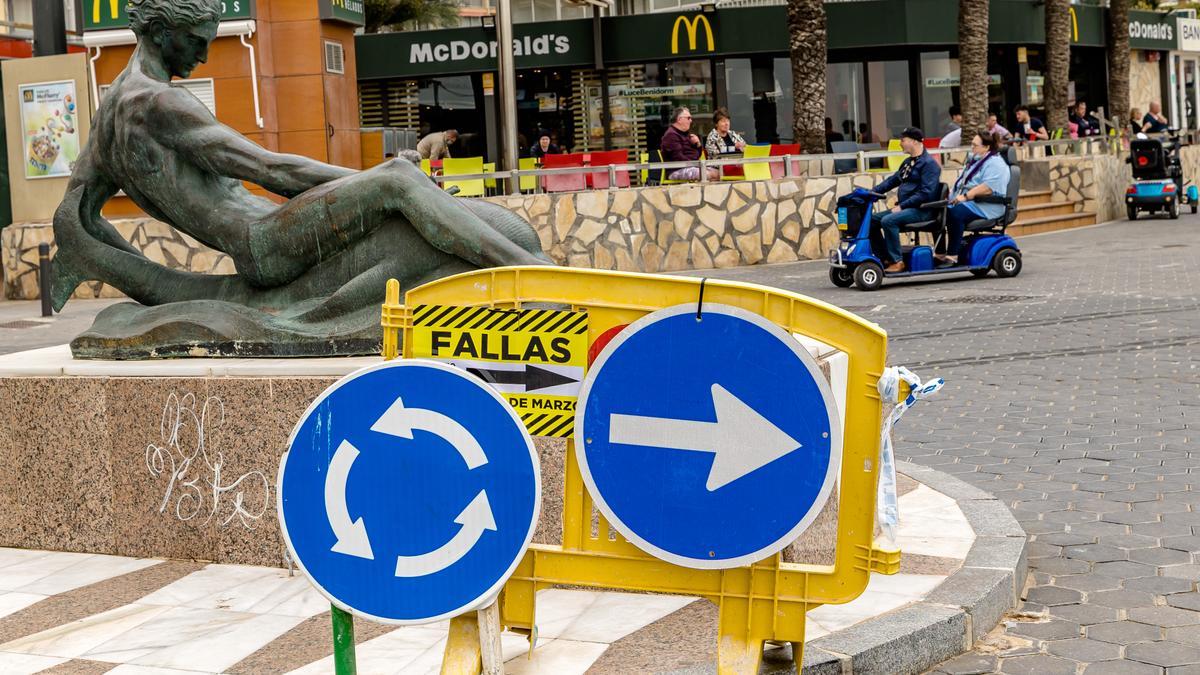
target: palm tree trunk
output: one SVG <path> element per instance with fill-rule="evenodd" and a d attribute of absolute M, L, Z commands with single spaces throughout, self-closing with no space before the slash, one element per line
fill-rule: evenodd
<path fill-rule="evenodd" d="M 1070 0 L 1045 0 L 1045 32 L 1046 64 L 1045 91 L 1046 121 L 1048 129 L 1052 135 L 1055 130 L 1062 130 L 1064 137 L 1068 124 L 1067 105 L 1070 57 Z"/>
<path fill-rule="evenodd" d="M 968 143 L 974 134 L 986 128 L 988 96 L 987 58 L 988 52 L 989 0 L 958 0 L 958 27 L 960 80 L 959 99 L 963 117 L 963 140 Z"/>
<path fill-rule="evenodd" d="M 792 71 L 793 103 L 793 133 L 795 142 L 800 143 L 803 152 L 816 154 L 824 152 L 826 143 L 824 127 L 826 100 L 827 26 L 823 0 L 787 0 L 789 41 Z"/>
<path fill-rule="evenodd" d="M 1112 120 L 1116 120 L 1118 133 L 1123 133 L 1128 127 L 1130 100 L 1129 86 L 1130 76 L 1130 55 L 1128 22 L 1129 0 L 1110 0 L 1108 15 L 1108 102 L 1109 108 L 1105 115 Z"/>

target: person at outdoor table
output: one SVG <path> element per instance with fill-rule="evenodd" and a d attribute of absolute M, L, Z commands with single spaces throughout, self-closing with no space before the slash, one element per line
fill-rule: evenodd
<path fill-rule="evenodd" d="M 1002 216 L 1007 208 L 1003 203 L 975 202 L 978 198 L 991 195 L 1006 196 L 1010 177 L 1009 167 L 999 153 L 1001 141 L 997 134 L 986 135 L 975 134 L 972 141 L 970 159 L 952 188 L 947 217 L 948 237 L 946 254 L 935 256 L 940 266 L 952 266 L 957 264 L 963 233 L 967 224 L 980 219 L 994 219 Z"/>
<path fill-rule="evenodd" d="M 1077 132 L 1079 137 L 1083 138 L 1101 134 L 1098 120 L 1094 117 L 1088 114 L 1086 101 L 1080 100 L 1075 103 L 1069 115 L 1069 122 L 1075 124 L 1078 128 Z"/>
<path fill-rule="evenodd" d="M 678 107 L 672 112 L 670 125 L 664 133 L 660 143 L 661 158 L 666 162 L 697 161 L 701 157 L 702 145 L 697 135 L 690 132 L 693 116 L 687 107 Z M 699 166 L 691 166 L 673 170 L 668 175 L 669 180 L 700 180 Z M 719 172 L 710 167 L 707 171 L 709 180 L 719 180 Z"/>
<path fill-rule="evenodd" d="M 1045 140 L 1049 140 L 1049 135 L 1042 121 L 1036 118 L 1030 116 L 1028 107 L 1024 105 L 1020 105 L 1015 110 L 1015 114 L 1018 124 L 1013 136 L 1028 141 Z"/>
<path fill-rule="evenodd" d="M 886 265 L 885 272 L 903 272 L 905 268 L 899 237 L 899 229 L 901 225 L 934 219 L 935 214 L 919 206 L 940 199 L 939 191 L 941 168 L 937 161 L 925 150 L 923 131 L 909 126 L 901 132 L 900 145 L 907 155 L 897 171 L 876 186 L 875 192 L 886 193 L 898 188 L 898 198 L 895 206 L 887 211 L 873 213 L 871 233 L 872 249 L 878 252 Z M 879 236 L 881 231 L 884 239 L 880 247 Z"/>
<path fill-rule="evenodd" d="M 1157 102 L 1151 102 L 1149 105 L 1149 111 L 1142 120 L 1142 132 L 1147 133 L 1161 133 L 1169 130 L 1169 123 L 1167 118 L 1161 113 L 1161 105 Z"/>
<path fill-rule="evenodd" d="M 731 118 L 727 110 L 721 106 L 713 114 L 714 127 L 708 134 L 705 144 L 705 150 L 708 157 L 715 159 L 720 157 L 720 155 L 739 152 L 743 150 L 746 144 L 742 137 L 735 131 L 731 129 Z"/>
<path fill-rule="evenodd" d="M 1146 126 L 1142 119 L 1142 114 L 1139 108 L 1131 108 L 1130 113 L 1129 126 L 1131 134 L 1135 135 L 1144 131 Z"/>
<path fill-rule="evenodd" d="M 542 132 L 539 136 L 538 142 L 530 148 L 530 156 L 536 158 L 541 159 L 544 155 L 551 154 L 560 154 L 560 149 L 552 141 L 550 134 L 547 132 Z"/>
<path fill-rule="evenodd" d="M 451 157 L 449 146 L 455 143 L 458 139 L 458 131 L 454 129 L 432 133 L 420 139 L 416 148 L 422 159 L 428 159 L 435 161 Z"/>
<path fill-rule="evenodd" d="M 1012 135 L 1007 129 L 998 123 L 998 116 L 994 113 L 989 113 L 986 125 L 986 129 L 989 134 L 995 134 L 999 136 L 1002 141 L 1010 139 Z"/>

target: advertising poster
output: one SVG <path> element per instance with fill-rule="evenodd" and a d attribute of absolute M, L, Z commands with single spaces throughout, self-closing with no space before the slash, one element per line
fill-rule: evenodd
<path fill-rule="evenodd" d="M 80 139 L 77 111 L 77 98 L 74 80 L 21 85 L 19 91 L 26 178 L 32 179 L 70 176 L 80 152 Z"/>

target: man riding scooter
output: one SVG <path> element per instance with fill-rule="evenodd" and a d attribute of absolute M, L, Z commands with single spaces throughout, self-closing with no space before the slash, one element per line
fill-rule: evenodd
<path fill-rule="evenodd" d="M 899 237 L 899 227 L 911 223 L 933 220 L 937 215 L 930 210 L 918 208 L 922 204 L 933 202 L 940 198 L 940 183 L 941 167 L 926 150 L 923 143 L 924 137 L 920 129 L 910 127 L 903 130 L 900 135 L 900 144 L 907 157 L 896 172 L 876 186 L 875 191 L 883 194 L 898 188 L 898 200 L 892 210 L 872 213 L 871 241 L 873 250 L 883 253 L 886 273 L 902 272 L 906 269 Z M 879 241 L 881 231 L 884 242 Z"/>

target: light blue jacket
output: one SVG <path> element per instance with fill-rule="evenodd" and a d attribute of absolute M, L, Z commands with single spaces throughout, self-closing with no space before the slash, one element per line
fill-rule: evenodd
<path fill-rule="evenodd" d="M 990 155 L 981 160 L 974 160 L 985 162 L 981 167 L 973 172 L 974 162 L 970 163 L 964 167 L 963 171 L 955 185 L 953 195 L 961 194 L 980 184 L 986 184 L 995 196 L 1006 196 L 1010 177 L 1010 172 L 1007 163 L 998 155 Z M 992 203 L 980 203 L 969 201 L 964 204 L 982 218 L 993 219 L 1002 216 L 1006 208 L 1004 204 Z M 969 180 L 962 180 L 971 173 Z"/>

